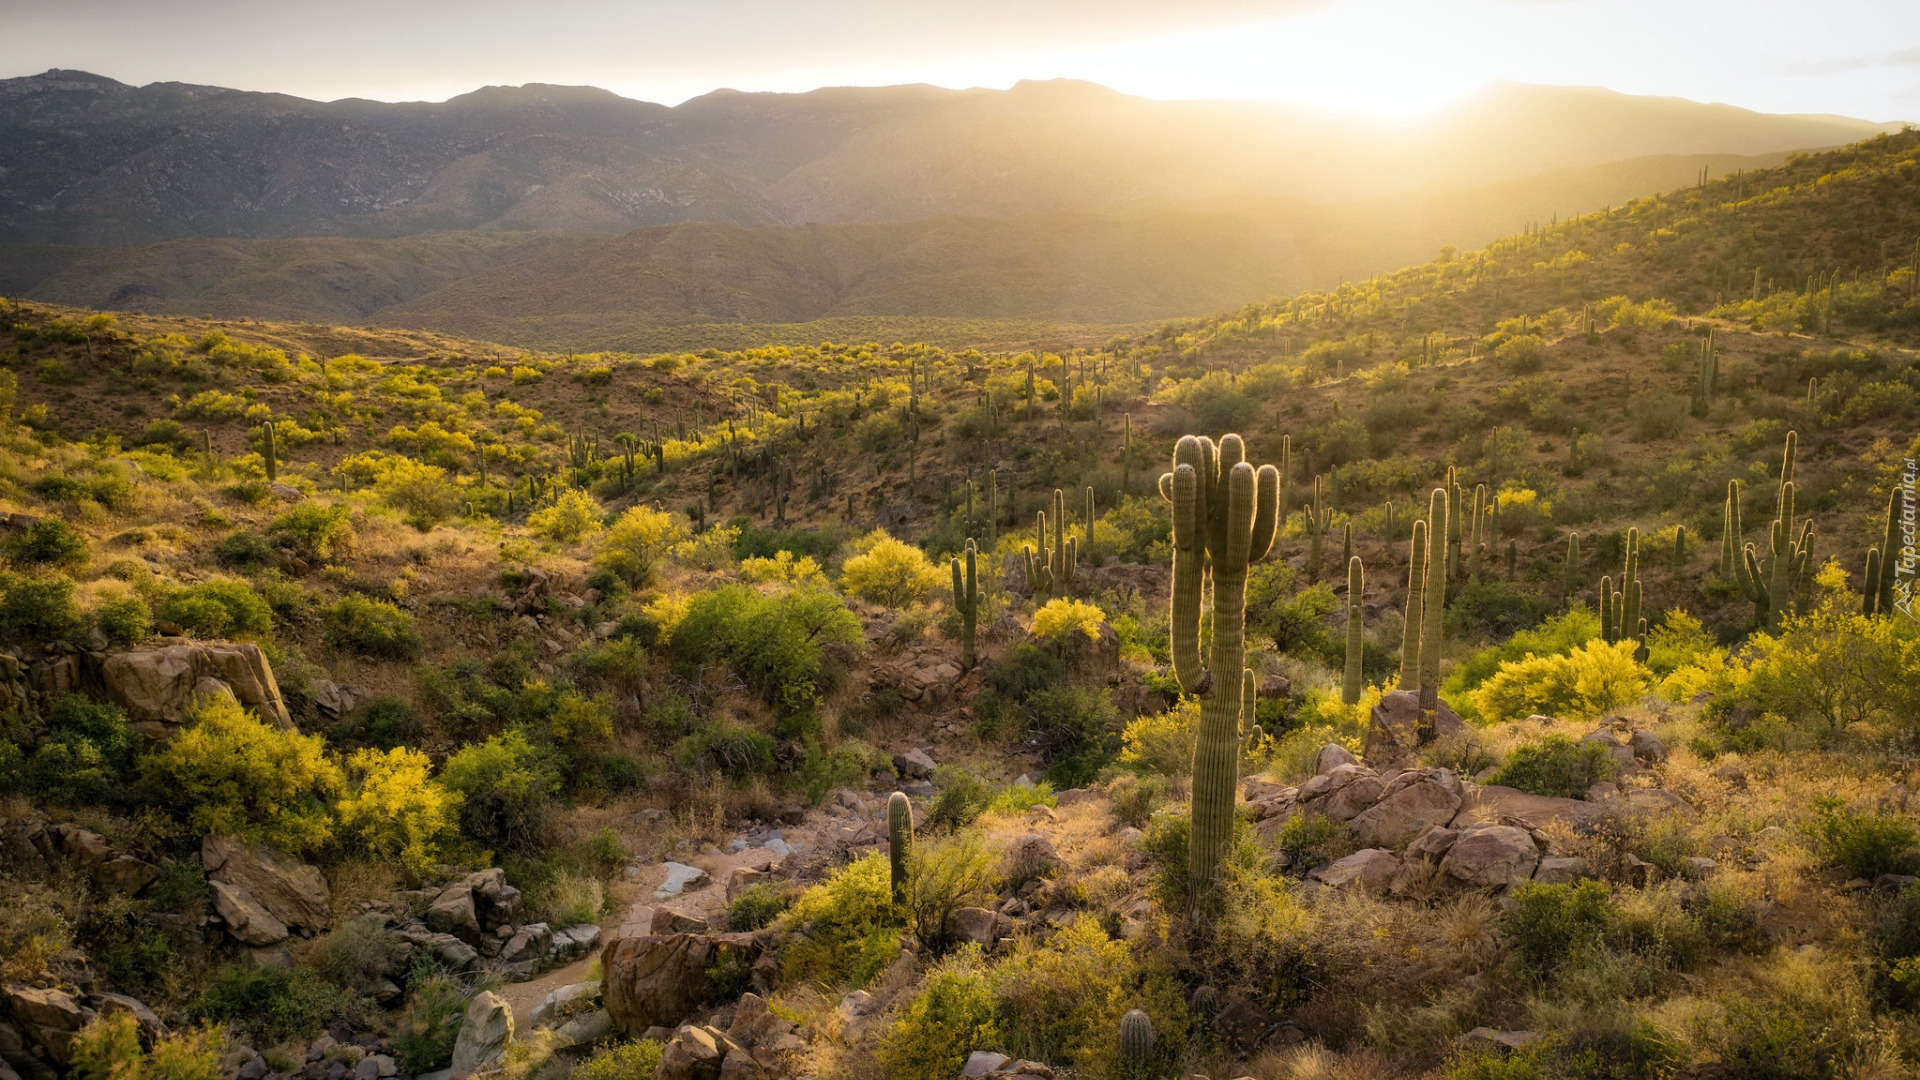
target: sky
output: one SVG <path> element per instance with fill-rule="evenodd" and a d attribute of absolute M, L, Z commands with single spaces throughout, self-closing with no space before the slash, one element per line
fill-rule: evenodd
<path fill-rule="evenodd" d="M 86 70 L 134 84 L 177 81 L 283 92 L 316 99 L 441 100 L 482 86 L 536 82 L 599 86 L 629 97 L 671 104 L 720 88 L 798 92 L 823 86 L 913 84 L 1003 88 L 1023 79 L 1080 78 L 1149 98 L 1255 98 L 1388 117 L 1415 116 L 1460 100 L 1493 81 L 1603 86 L 1629 93 L 1670 95 L 1773 112 L 1834 113 L 1878 121 L 1920 120 L 1920 0 L 1442 0 L 624 0 L 542 0 L 537 4 L 492 0 L 0 0 L 0 76 L 33 74 L 54 67 Z"/>

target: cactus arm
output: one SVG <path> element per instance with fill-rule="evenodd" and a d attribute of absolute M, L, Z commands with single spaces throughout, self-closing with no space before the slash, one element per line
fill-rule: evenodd
<path fill-rule="evenodd" d="M 1193 693 L 1199 689 L 1203 676 L 1200 653 L 1200 637 L 1202 557 L 1197 516 L 1199 479 L 1192 465 L 1180 464 L 1172 474 L 1173 569 L 1170 608 L 1170 642 L 1174 670 L 1183 691 Z"/>
<path fill-rule="evenodd" d="M 1282 477 L 1273 465 L 1262 465 L 1257 472 L 1255 488 L 1256 509 L 1249 548 L 1249 562 L 1258 562 L 1269 554 L 1277 535 Z"/>

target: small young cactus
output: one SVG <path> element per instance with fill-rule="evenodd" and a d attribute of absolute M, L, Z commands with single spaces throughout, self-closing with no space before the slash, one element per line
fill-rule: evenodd
<path fill-rule="evenodd" d="M 1128 1080 L 1151 1080 L 1155 1035 L 1150 1018 L 1140 1009 L 1132 1009 L 1124 1015 L 1120 1024 L 1119 1042 L 1121 1073 Z"/>
<path fill-rule="evenodd" d="M 1348 559 L 1347 621 L 1342 696 L 1343 703 L 1350 706 L 1358 704 L 1363 684 L 1362 664 L 1364 647 L 1363 630 L 1364 613 L 1361 601 L 1364 590 L 1364 570 L 1362 561 L 1358 556 Z"/>
<path fill-rule="evenodd" d="M 1427 522 L 1416 519 L 1413 524 L 1412 540 L 1410 546 L 1408 596 L 1403 631 L 1401 666 L 1397 686 L 1399 690 L 1416 690 L 1419 682 L 1421 636 L 1424 622 L 1423 611 L 1429 546 Z"/>
<path fill-rule="evenodd" d="M 891 893 L 894 905 L 904 905 L 908 899 L 909 867 L 913 842 L 913 813 L 911 803 L 905 793 L 897 791 L 890 796 L 888 803 L 888 833 Z"/>
<path fill-rule="evenodd" d="M 975 663 L 976 623 L 979 604 L 979 595 L 976 577 L 976 548 L 973 540 L 968 539 L 962 556 L 951 559 L 954 605 L 961 618 L 962 664 L 963 670 L 971 670 Z"/>

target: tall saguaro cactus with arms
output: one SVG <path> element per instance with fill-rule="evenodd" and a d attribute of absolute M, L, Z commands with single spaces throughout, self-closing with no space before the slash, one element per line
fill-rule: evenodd
<path fill-rule="evenodd" d="M 1161 493 L 1172 503 L 1173 575 L 1170 620 L 1173 667 L 1182 690 L 1202 699 L 1201 720 L 1195 748 L 1189 871 L 1195 903 L 1211 890 L 1232 838 L 1246 683 L 1244 628 L 1245 593 L 1249 567 L 1267 554 L 1275 538 L 1282 476 L 1271 464 L 1255 470 L 1238 435 L 1228 434 L 1217 444 L 1205 437 L 1185 436 L 1175 446 L 1173 471 L 1160 477 Z M 1203 588 L 1210 579 L 1212 588 L 1211 665 L 1202 666 L 1200 627 Z"/>

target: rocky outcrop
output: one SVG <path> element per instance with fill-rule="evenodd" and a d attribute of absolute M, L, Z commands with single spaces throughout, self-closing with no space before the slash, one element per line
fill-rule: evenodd
<path fill-rule="evenodd" d="M 262 847 L 250 846 L 236 836 L 209 836 L 203 841 L 201 855 L 213 890 L 216 908 L 236 938 L 255 947 L 275 944 L 296 930 L 309 936 L 329 929 L 331 897 L 327 882 L 319 869 Z"/>
<path fill-rule="evenodd" d="M 93 1010 L 85 1008 L 70 995 L 60 990 L 13 986 L 5 991 L 6 1004 L 13 1021 L 29 1045 L 62 1070 L 72 1063 L 72 1037 L 95 1015 Z"/>
<path fill-rule="evenodd" d="M 1412 758 L 1423 744 L 1418 735 L 1420 716 L 1418 695 L 1415 691 L 1397 690 L 1383 695 L 1371 712 L 1363 753 L 1364 758 L 1376 767 L 1399 764 Z M 1443 700 L 1437 704 L 1432 741 L 1464 734 L 1467 727 Z"/>
<path fill-rule="evenodd" d="M 720 964 L 748 966 L 759 949 L 755 934 L 678 933 L 659 935 L 624 935 L 613 938 L 602 952 L 602 999 L 618 1030 L 637 1037 L 653 1026 L 672 1027 L 710 1001 L 712 994 L 709 970 Z"/>
<path fill-rule="evenodd" d="M 470 1001 L 453 1049 L 450 1080 L 461 1080 L 476 1073 L 490 1071 L 499 1067 L 514 1036 L 514 1021 L 511 1008 L 506 1001 L 489 991 L 482 991 Z"/>
<path fill-rule="evenodd" d="M 500 928 L 512 926 L 519 915 L 522 898 L 520 891 L 507 883 L 503 869 L 491 868 L 470 874 L 442 888 L 431 901 L 426 914 L 426 925 L 435 932 L 455 935 L 471 942 L 478 942 L 497 934 Z"/>
<path fill-rule="evenodd" d="M 1387 785 L 1380 800 L 1350 819 L 1351 828 L 1362 843 L 1399 850 L 1433 825 L 1445 825 L 1453 820 L 1461 804 L 1463 791 L 1461 781 L 1450 769 L 1404 771 Z"/>
<path fill-rule="evenodd" d="M 96 889 L 107 895 L 138 894 L 161 875 L 159 867 L 112 847 L 103 836 L 72 823 L 53 823 L 40 814 L 13 819 L 0 826 L 0 865 L 36 875 L 76 874 L 91 882 Z"/>
<path fill-rule="evenodd" d="M 1354 853 L 1325 866 L 1317 868 L 1309 873 L 1308 880 L 1329 888 L 1355 888 L 1371 893 L 1380 893 L 1387 890 L 1400 870 L 1400 859 L 1391 851 L 1370 847 Z"/>
<path fill-rule="evenodd" d="M 1443 875 L 1469 888 L 1500 888 L 1518 884 L 1531 878 L 1540 860 L 1540 852 L 1531 834 L 1518 827 L 1502 825 L 1478 825 L 1463 831 L 1451 845 L 1439 867 Z"/>
<path fill-rule="evenodd" d="M 98 678 L 106 698 L 124 709 L 136 728 L 151 737 L 167 737 L 183 720 L 195 699 L 211 693 L 229 693 L 268 722 L 289 730 L 294 725 L 267 659 L 257 645 L 242 643 L 182 641 L 172 638 L 172 642 L 109 653 L 100 661 Z"/>

